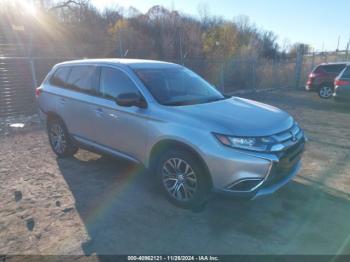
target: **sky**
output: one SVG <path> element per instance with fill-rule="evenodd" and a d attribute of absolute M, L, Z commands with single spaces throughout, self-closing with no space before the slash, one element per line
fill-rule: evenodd
<path fill-rule="evenodd" d="M 321 51 L 323 50 L 332 51 L 337 48 L 339 36 L 339 50 L 345 50 L 346 46 L 350 39 L 350 0 L 244 0 L 217 0 L 213 1 L 203 0 L 130 0 L 126 1 L 116 0 L 91 0 L 94 5 L 101 10 L 105 7 L 115 5 L 126 8 L 132 6 L 144 13 L 151 7 L 155 5 L 160 5 L 180 11 L 184 13 L 199 17 L 199 6 L 206 6 L 209 14 L 215 16 L 220 16 L 230 20 L 241 15 L 248 16 L 250 19 L 258 28 L 271 31 L 278 35 L 278 40 L 282 47 L 286 39 L 292 43 L 299 42 L 308 44 L 316 50 Z"/>

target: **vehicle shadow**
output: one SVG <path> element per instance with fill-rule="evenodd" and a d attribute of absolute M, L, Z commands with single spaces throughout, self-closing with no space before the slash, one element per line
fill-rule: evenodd
<path fill-rule="evenodd" d="M 213 195 L 205 209 L 199 213 L 177 208 L 167 202 L 154 185 L 152 177 L 142 167 L 122 160 L 105 157 L 87 160 L 81 159 L 79 155 L 75 158 L 67 159 L 57 159 L 58 166 L 75 199 L 76 209 L 85 225 L 90 240 L 81 245 L 85 255 L 126 254 L 291 254 L 321 254 L 350 253 L 350 222 L 350 206 L 348 201 L 339 197 L 332 196 L 312 186 L 307 186 L 293 181 L 274 195 L 253 201 L 233 199 L 222 195 Z"/>

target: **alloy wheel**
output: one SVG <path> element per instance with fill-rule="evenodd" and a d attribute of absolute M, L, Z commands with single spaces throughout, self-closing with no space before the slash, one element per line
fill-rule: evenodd
<path fill-rule="evenodd" d="M 333 92 L 332 88 L 328 86 L 323 86 L 321 87 L 319 92 L 321 97 L 324 98 L 328 98 L 332 96 Z"/>
<path fill-rule="evenodd" d="M 198 183 L 196 175 L 194 171 L 190 165 L 184 160 L 179 158 L 171 158 L 164 162 L 162 169 L 162 178 L 165 188 L 170 195 L 172 197 L 179 201 L 187 202 L 191 200 L 194 196 L 197 190 Z"/>
<path fill-rule="evenodd" d="M 61 125 L 55 123 L 50 127 L 50 131 L 49 133 L 51 142 L 54 149 L 58 154 L 63 154 L 66 148 L 67 144 L 65 133 Z"/>

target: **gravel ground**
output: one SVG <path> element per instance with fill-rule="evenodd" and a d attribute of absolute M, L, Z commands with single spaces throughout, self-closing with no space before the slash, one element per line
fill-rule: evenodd
<path fill-rule="evenodd" d="M 0 137 L 0 254 L 147 254 L 350 254 L 350 121 L 350 108 L 330 100 L 321 100 L 314 94 L 298 91 L 281 90 L 246 96 L 284 109 L 291 113 L 305 130 L 310 140 L 305 153 L 301 173 L 292 181 L 274 195 L 252 201 L 245 201 L 214 195 L 204 211 L 196 213 L 174 207 L 165 200 L 154 186 L 151 178 L 142 168 L 122 160 L 105 157 L 82 150 L 72 159 L 57 159 L 49 147 L 46 134 L 34 120 L 23 128 L 8 128 Z"/>

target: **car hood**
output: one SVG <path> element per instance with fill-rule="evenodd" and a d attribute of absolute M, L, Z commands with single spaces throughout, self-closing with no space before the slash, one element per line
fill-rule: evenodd
<path fill-rule="evenodd" d="M 198 121 L 205 128 L 212 132 L 237 136 L 266 136 L 278 133 L 286 130 L 293 125 L 293 118 L 287 113 L 275 107 L 251 100 L 235 97 L 232 98 L 209 103 L 175 107 L 174 109 L 184 117 L 194 121 Z"/>

